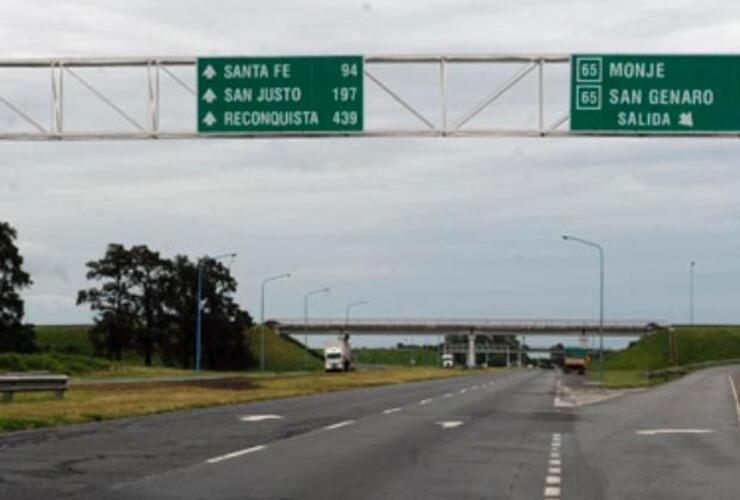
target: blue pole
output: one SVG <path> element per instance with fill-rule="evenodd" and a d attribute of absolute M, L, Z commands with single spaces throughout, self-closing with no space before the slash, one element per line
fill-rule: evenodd
<path fill-rule="evenodd" d="M 202 300 L 202 262 L 198 262 L 197 286 L 196 309 L 196 334 L 195 357 L 195 370 L 199 372 L 201 369 L 201 322 L 202 308 L 201 304 Z"/>

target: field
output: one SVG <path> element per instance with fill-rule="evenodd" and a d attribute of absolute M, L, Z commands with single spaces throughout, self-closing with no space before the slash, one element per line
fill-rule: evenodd
<path fill-rule="evenodd" d="M 431 350 L 395 348 L 356 348 L 352 350 L 354 362 L 363 365 L 378 365 L 401 366 L 430 366 L 434 367 L 439 366 L 440 362 L 437 352 Z"/>
<path fill-rule="evenodd" d="M 50 394 L 17 394 L 15 402 L 0 404 L 0 430 L 8 431 L 160 413 L 177 410 L 313 394 L 354 388 L 407 382 L 427 379 L 466 375 L 464 371 L 423 368 L 396 368 L 384 370 L 373 370 L 336 374 L 321 373 L 262 377 L 241 375 L 216 380 L 208 379 L 168 382 L 104 383 L 72 387 L 63 400 L 57 400 Z"/>
<path fill-rule="evenodd" d="M 605 360 L 605 384 L 611 387 L 633 387 L 650 385 L 657 382 L 642 377 L 644 372 L 664 369 L 671 366 L 668 345 L 668 332 L 660 331 L 641 339 L 626 349 L 609 355 Z M 740 326 L 718 326 L 698 325 L 676 327 L 675 335 L 678 354 L 678 365 L 682 366 L 740 358 Z M 598 366 L 592 365 L 590 376 L 598 378 Z"/>

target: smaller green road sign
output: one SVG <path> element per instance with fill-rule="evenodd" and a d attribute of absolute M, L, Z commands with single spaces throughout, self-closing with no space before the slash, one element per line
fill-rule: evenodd
<path fill-rule="evenodd" d="M 197 63 L 198 81 L 198 132 L 203 133 L 275 132 L 358 132 L 363 130 L 363 56 L 296 56 L 292 57 L 215 57 L 199 58 Z"/>
<path fill-rule="evenodd" d="M 571 57 L 571 88 L 570 131 L 621 133 L 721 133 L 740 132 L 740 55 L 619 55 L 578 54 Z"/>

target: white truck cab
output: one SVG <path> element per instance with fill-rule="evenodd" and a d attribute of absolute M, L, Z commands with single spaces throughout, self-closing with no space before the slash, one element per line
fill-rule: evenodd
<path fill-rule="evenodd" d="M 454 368 L 454 358 L 453 354 L 450 353 L 446 353 L 442 355 L 442 368 Z"/>
<path fill-rule="evenodd" d="M 348 335 L 342 335 L 335 341 L 331 341 L 324 344 L 325 372 L 338 371 L 349 371 L 352 367 L 352 360 L 351 349 L 348 341 L 349 337 Z"/>

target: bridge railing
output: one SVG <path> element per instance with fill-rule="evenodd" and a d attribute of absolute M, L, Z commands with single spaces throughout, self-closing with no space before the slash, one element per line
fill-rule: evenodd
<path fill-rule="evenodd" d="M 354 318 L 347 324 L 345 320 L 337 318 L 311 318 L 307 323 L 302 319 L 282 319 L 276 320 L 278 324 L 293 327 L 307 326 L 312 327 L 330 327 L 341 328 L 346 326 L 350 328 L 367 327 L 381 328 L 406 327 L 419 327 L 438 328 L 442 327 L 499 328 L 558 329 L 582 329 L 593 330 L 599 327 L 599 322 L 594 320 L 548 319 L 529 320 L 525 319 L 472 319 L 452 318 L 440 319 L 418 318 Z M 610 320 L 604 323 L 605 329 L 624 329 L 645 330 L 664 326 L 663 322 L 652 320 Z"/>

